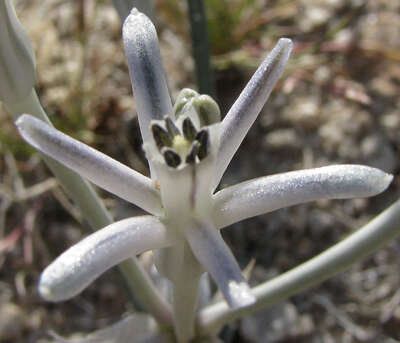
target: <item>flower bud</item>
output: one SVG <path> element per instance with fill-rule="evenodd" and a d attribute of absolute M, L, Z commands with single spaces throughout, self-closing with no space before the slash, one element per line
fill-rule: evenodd
<path fill-rule="evenodd" d="M 0 100 L 7 104 L 13 104 L 20 101 L 30 94 L 35 82 L 35 62 L 32 44 L 28 36 L 23 29 L 16 15 L 15 10 L 10 0 L 0 0 Z"/>

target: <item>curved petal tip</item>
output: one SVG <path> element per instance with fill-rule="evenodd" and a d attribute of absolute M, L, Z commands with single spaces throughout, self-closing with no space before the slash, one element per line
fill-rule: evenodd
<path fill-rule="evenodd" d="M 43 277 L 46 271 L 43 272 L 39 280 L 38 291 L 40 295 L 44 300 L 53 302 L 57 302 L 69 299 L 71 297 L 66 297 L 62 296 L 56 292 L 53 292 L 52 288 L 45 279 L 47 277 Z"/>
<path fill-rule="evenodd" d="M 283 49 L 288 53 L 290 53 L 293 47 L 293 41 L 289 38 L 287 38 L 283 37 L 285 38 L 280 38 L 277 44 L 277 47 L 279 47 L 279 50 Z"/>
<path fill-rule="evenodd" d="M 277 43 L 273 50 L 271 52 L 271 57 L 269 56 L 268 55 L 267 59 L 271 58 L 276 64 L 277 62 L 276 68 L 281 70 L 286 64 L 289 58 L 293 48 L 293 42 L 291 39 L 287 38 L 280 38 Z"/>
<path fill-rule="evenodd" d="M 39 284 L 38 290 L 41 297 L 46 300 L 49 301 L 56 301 L 58 300 L 54 298 L 52 293 L 50 289 L 50 288 L 45 285 L 41 284 Z"/>
<path fill-rule="evenodd" d="M 380 193 L 387 189 L 393 180 L 394 176 L 391 174 L 386 173 L 381 171 L 382 170 L 377 169 L 377 171 L 383 174 L 379 179 L 379 181 L 377 187 L 381 189 Z"/>
<path fill-rule="evenodd" d="M 354 175 L 359 175 L 357 182 L 355 179 L 355 184 L 359 183 L 364 185 L 365 190 L 366 194 L 362 196 L 372 196 L 380 193 L 386 190 L 392 181 L 393 179 L 393 175 L 387 173 L 377 168 L 359 165 L 347 165 L 349 166 L 344 165 L 343 167 L 348 168 L 349 175 L 356 174 Z"/>

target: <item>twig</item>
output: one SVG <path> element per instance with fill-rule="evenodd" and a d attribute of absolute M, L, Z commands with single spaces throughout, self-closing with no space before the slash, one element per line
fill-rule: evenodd
<path fill-rule="evenodd" d="M 382 313 L 380 317 L 380 322 L 383 324 L 390 320 L 390 319 L 393 315 L 394 311 L 399 307 L 400 303 L 400 290 L 397 290 L 393 296 L 384 306 Z"/>
<path fill-rule="evenodd" d="M 5 228 L 5 224 L 7 212 L 10 207 L 12 203 L 12 202 L 10 198 L 11 197 L 3 196 L 0 205 L 0 239 L 4 236 Z M 1 194 L 1 190 L 0 192 Z"/>
<path fill-rule="evenodd" d="M 42 194 L 55 188 L 59 186 L 58 181 L 54 178 L 49 178 L 44 181 L 36 184 L 28 188 L 25 188 L 15 199 L 15 201 L 22 201 L 37 197 Z"/>
<path fill-rule="evenodd" d="M 334 305 L 328 297 L 323 295 L 316 295 L 313 297 L 313 301 L 325 308 L 332 316 L 336 318 L 337 322 L 352 336 L 356 338 L 361 341 L 365 341 L 369 340 L 373 338 L 373 333 L 366 330 L 361 327 L 353 322 L 349 316 Z"/>
<path fill-rule="evenodd" d="M 68 197 L 62 189 L 58 188 L 53 188 L 52 193 L 55 198 L 64 209 L 67 212 L 79 223 L 83 222 L 82 214 L 80 212 L 69 199 Z"/>

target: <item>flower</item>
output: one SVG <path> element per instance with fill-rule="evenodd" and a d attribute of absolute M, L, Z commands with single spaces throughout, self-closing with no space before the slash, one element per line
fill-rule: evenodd
<path fill-rule="evenodd" d="M 43 297 L 53 302 L 68 299 L 77 294 L 107 269 L 132 256 L 148 250 L 161 249 L 157 263 L 158 270 L 171 280 L 179 279 L 182 263 L 192 263 L 194 275 L 201 274 L 204 268 L 214 280 L 231 307 L 242 307 L 253 303 L 255 299 L 237 263 L 218 230 L 240 220 L 288 206 L 314 200 L 371 196 L 384 191 L 393 177 L 377 169 L 358 165 L 339 165 L 286 173 L 254 179 L 214 192 L 225 170 L 268 97 L 290 55 L 292 43 L 288 38 L 281 39 L 258 69 L 222 121 L 218 105 L 209 97 L 188 89 L 183 89 L 172 107 L 163 68 L 155 28 L 147 17 L 134 9 L 123 24 L 123 37 L 145 150 L 150 166 L 151 178 L 146 177 L 96 150 L 69 137 L 43 122 L 29 115 L 23 115 L 15 122 L 22 137 L 34 147 L 72 169 L 99 186 L 140 207 L 152 215 L 129 218 L 114 223 L 84 239 L 58 257 L 41 275 L 39 290 Z"/>
<path fill-rule="evenodd" d="M 22 27 L 17 17 L 14 9 L 10 0 L 2 0 L 0 3 L 0 52 L 0 100 L 8 104 L 14 104 L 24 99 L 31 91 L 35 82 L 35 61 L 31 42 Z"/>

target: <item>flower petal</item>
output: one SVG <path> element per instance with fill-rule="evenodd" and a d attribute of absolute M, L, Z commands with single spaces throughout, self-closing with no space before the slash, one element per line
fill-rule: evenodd
<path fill-rule="evenodd" d="M 188 227 L 185 234 L 193 253 L 206 270 L 211 276 L 221 291 L 230 307 L 237 308 L 247 306 L 255 302 L 255 297 L 251 294 L 250 289 L 232 253 L 222 238 L 218 230 L 212 224 L 196 222 L 192 226 Z"/>
<path fill-rule="evenodd" d="M 49 156 L 68 167 L 99 186 L 140 207 L 153 214 L 159 214 L 162 212 L 159 194 L 156 189 L 152 181 L 148 178 L 128 167 L 96 150 L 64 134 L 40 120 L 28 115 L 22 115 L 17 119 L 16 124 L 22 137 L 30 144 L 43 153 Z"/>
<path fill-rule="evenodd" d="M 220 228 L 250 217 L 266 213 L 285 207 L 320 199 L 341 199 L 373 196 L 385 190 L 391 182 L 393 176 L 378 169 L 359 165 L 335 165 L 326 167 L 284 173 L 250 180 L 225 189 L 215 194 L 214 198 L 215 202 L 214 222 Z"/>
<path fill-rule="evenodd" d="M 127 58 L 134 96 L 138 114 L 139 123 L 144 143 L 148 143 L 152 144 L 152 136 L 150 132 L 150 122 L 154 119 L 161 119 L 166 115 L 173 117 L 172 105 L 163 68 L 162 63 L 157 35 L 155 28 L 150 19 L 136 9 L 133 9 L 123 24 L 123 41 Z"/>
<path fill-rule="evenodd" d="M 217 186 L 230 161 L 267 100 L 272 90 L 279 78 L 288 60 L 292 47 L 292 40 L 285 38 L 281 38 L 273 49 L 257 70 L 229 111 L 221 123 L 222 127 L 221 138 L 214 183 L 214 188 Z"/>
<path fill-rule="evenodd" d="M 102 273 L 113 266 L 130 257 L 148 250 L 161 248 L 169 246 L 175 243 L 176 239 L 174 235 L 167 231 L 165 227 L 159 220 L 152 216 L 143 216 L 126 219 L 116 222 L 90 235 L 69 249 L 61 255 L 49 266 L 45 270 L 41 276 L 39 286 L 39 291 L 43 298 L 52 301 L 60 301 L 68 299 L 76 295 L 80 292 Z"/>

